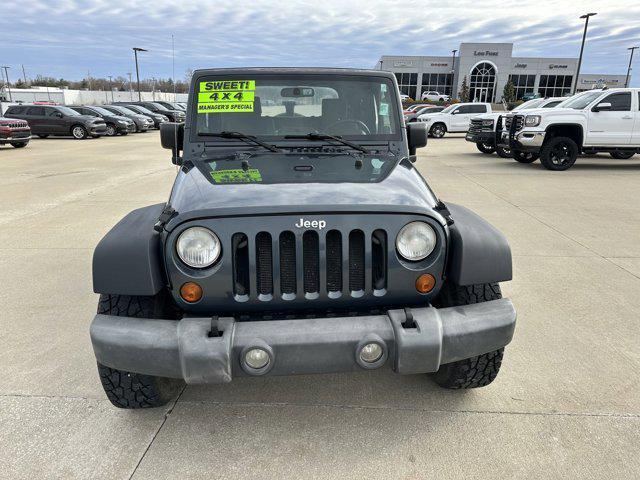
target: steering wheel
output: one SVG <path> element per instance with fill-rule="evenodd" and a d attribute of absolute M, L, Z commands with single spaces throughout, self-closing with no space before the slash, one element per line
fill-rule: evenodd
<path fill-rule="evenodd" d="M 355 119 L 346 119 L 344 120 L 340 120 L 329 125 L 324 129 L 327 133 L 331 133 L 331 129 L 335 127 L 340 125 L 347 124 L 355 125 L 361 131 L 355 134 L 360 134 L 371 135 L 371 131 L 365 123 L 359 120 Z M 346 132 L 335 132 L 343 134 Z"/>

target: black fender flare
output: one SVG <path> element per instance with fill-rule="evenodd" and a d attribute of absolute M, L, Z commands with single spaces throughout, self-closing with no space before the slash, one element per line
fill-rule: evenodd
<path fill-rule="evenodd" d="M 512 257 L 510 248 L 506 238 L 502 233 L 474 212 L 462 206 L 450 203 L 446 204 L 454 223 L 449 227 L 450 239 L 450 255 L 447 264 L 447 278 L 459 285 L 468 285 L 508 281 L 512 279 Z"/>
<path fill-rule="evenodd" d="M 95 293 L 106 294 L 117 294 L 143 296 L 151 296 L 157 294 L 166 284 L 162 255 L 161 235 L 154 228 L 166 204 L 162 203 L 149 206 L 134 210 L 128 214 L 121 220 L 103 237 L 94 250 L 92 269 L 93 273 L 93 289 Z"/>

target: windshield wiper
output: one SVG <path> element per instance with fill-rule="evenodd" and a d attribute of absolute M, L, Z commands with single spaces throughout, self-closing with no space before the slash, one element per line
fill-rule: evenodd
<path fill-rule="evenodd" d="M 342 144 L 350 147 L 366 154 L 370 153 L 367 149 L 362 146 L 344 139 L 341 137 L 319 132 L 312 132 L 305 135 L 287 135 L 283 137 L 286 139 L 298 139 L 321 140 L 333 140 Z"/>
<path fill-rule="evenodd" d="M 231 139 L 237 139 L 241 140 L 258 145 L 270 151 L 278 153 L 280 151 L 276 146 L 263 142 L 259 140 L 254 136 L 242 133 L 243 132 L 223 131 L 222 132 L 212 133 L 208 133 L 206 132 L 198 134 L 201 136 L 208 137 L 215 137 Z"/>

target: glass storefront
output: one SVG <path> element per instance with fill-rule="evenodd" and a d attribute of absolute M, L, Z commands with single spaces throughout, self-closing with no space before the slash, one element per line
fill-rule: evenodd
<path fill-rule="evenodd" d="M 521 74 L 519 75 L 509 75 L 509 81 L 514 85 L 515 89 L 516 99 L 521 100 L 526 93 L 533 93 L 535 86 L 535 75 Z"/>

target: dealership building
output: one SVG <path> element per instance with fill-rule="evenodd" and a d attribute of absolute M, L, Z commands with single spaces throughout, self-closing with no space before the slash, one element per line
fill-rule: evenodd
<path fill-rule="evenodd" d="M 521 99 L 527 93 L 537 93 L 544 97 L 563 96 L 571 93 L 576 77 L 578 58 L 534 57 L 513 57 L 513 43 L 461 43 L 455 56 L 381 56 L 376 68 L 395 72 L 401 92 L 415 99 L 420 99 L 422 92 L 435 91 L 456 97 L 465 78 L 470 91 L 471 101 L 492 102 L 501 102 L 504 87 L 510 81 L 514 84 L 517 99 Z M 580 73 L 577 83 L 577 92 L 605 86 L 610 87 L 624 87 L 626 76 L 603 73 Z"/>

